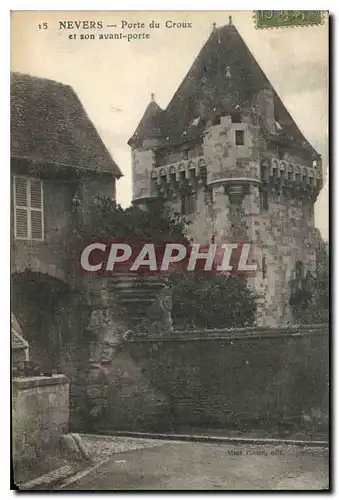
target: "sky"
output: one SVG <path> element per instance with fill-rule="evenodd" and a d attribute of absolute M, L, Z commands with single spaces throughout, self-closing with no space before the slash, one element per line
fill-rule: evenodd
<path fill-rule="evenodd" d="M 227 24 L 231 14 L 233 22 L 306 138 L 323 157 L 324 173 L 324 186 L 315 205 L 315 221 L 324 238 L 328 239 L 328 180 L 326 175 L 328 163 L 328 26 L 327 19 L 321 26 L 258 30 L 255 26 L 252 11 L 175 11 L 116 12 L 112 11 L 14 11 L 11 20 L 11 69 L 36 76 L 49 78 L 72 86 L 77 93 L 88 115 L 93 122 L 105 144 L 125 176 L 117 183 L 117 199 L 125 207 L 130 204 L 132 194 L 130 149 L 127 143 L 137 126 L 154 92 L 157 103 L 165 108 L 209 36 L 214 22 L 219 26 Z M 142 39 L 98 39 L 100 34 L 141 35 Z M 68 21 L 85 21 L 102 22 L 103 28 L 97 27 L 87 28 L 64 23 Z M 81 34 L 95 34 L 95 39 L 80 39 Z M 123 23 L 144 23 L 145 26 L 128 27 Z M 191 27 L 173 27 L 174 23 L 186 24 L 191 23 Z M 159 23 L 159 28 L 149 28 L 151 21 Z"/>

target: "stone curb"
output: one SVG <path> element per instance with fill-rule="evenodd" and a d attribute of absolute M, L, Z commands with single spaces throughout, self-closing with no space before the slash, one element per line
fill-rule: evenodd
<path fill-rule="evenodd" d="M 289 445 L 317 447 L 328 447 L 330 442 L 323 440 L 300 440 L 294 439 L 272 438 L 253 438 L 229 437 L 188 434 L 173 434 L 130 432 L 116 431 L 109 436 L 114 437 L 130 437 L 150 439 L 175 440 L 178 441 L 206 442 L 215 443 L 255 444 L 271 445 Z M 103 434 L 98 436 L 103 436 Z"/>
<path fill-rule="evenodd" d="M 50 472 L 25 483 L 22 483 L 17 485 L 20 491 L 23 490 L 33 490 L 37 488 L 44 488 L 49 487 L 57 482 L 58 482 L 73 475 L 75 471 L 72 465 L 66 465 L 54 470 Z"/>
<path fill-rule="evenodd" d="M 110 455 L 110 456 L 90 467 L 78 472 L 72 476 L 71 477 L 69 476 L 65 477 L 66 481 L 59 486 L 58 490 L 60 490 L 64 489 L 75 482 L 83 478 L 98 468 L 111 460 L 113 455 Z M 68 480 L 66 479 L 69 478 Z"/>

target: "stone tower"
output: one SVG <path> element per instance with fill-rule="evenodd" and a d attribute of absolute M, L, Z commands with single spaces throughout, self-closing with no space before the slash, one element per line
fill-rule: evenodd
<path fill-rule="evenodd" d="M 291 296 L 291 285 L 296 276 L 302 278 L 314 270 L 319 232 L 314 228 L 314 203 L 322 186 L 322 168 L 321 157 L 305 139 L 230 19 L 229 25 L 218 28 L 215 27 L 166 109 L 162 110 L 152 99 L 136 131 L 128 142 L 132 150 L 133 186 L 133 202 L 145 205 L 161 196 L 170 208 L 189 217 L 188 235 L 200 243 L 245 240 L 254 243 L 254 257 L 259 269 L 255 278 L 250 278 L 250 284 L 259 293 L 258 324 L 276 326 L 293 321 L 289 300 Z"/>

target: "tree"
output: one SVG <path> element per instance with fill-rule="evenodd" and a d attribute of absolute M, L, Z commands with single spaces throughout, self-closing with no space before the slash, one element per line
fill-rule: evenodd
<path fill-rule="evenodd" d="M 168 212 L 161 200 L 152 202 L 148 211 L 135 206 L 124 209 L 113 200 L 107 197 L 97 196 L 88 211 L 85 218 L 78 217 L 75 229 L 75 233 L 79 248 L 82 249 L 84 244 L 96 239 L 121 238 L 151 238 L 157 241 L 164 241 L 168 239 L 184 239 L 184 234 L 185 220 L 178 215 L 180 214 Z"/>
<path fill-rule="evenodd" d="M 190 273 L 184 274 L 173 274 L 170 278 L 173 289 L 173 300 L 172 315 L 175 329 L 188 329 L 192 328 L 207 329 L 243 327 L 253 325 L 256 314 L 256 294 L 248 287 L 246 278 L 239 276 L 209 275 L 202 275 Z"/>
<path fill-rule="evenodd" d="M 312 306 L 310 310 L 310 318 L 313 323 L 329 323 L 329 288 L 330 284 L 329 267 L 329 258 L 328 249 L 325 247 L 318 255 L 315 277 L 313 283 L 313 289 Z"/>
<path fill-rule="evenodd" d="M 254 323 L 256 308 L 256 295 L 249 289 L 245 278 L 237 276 L 231 277 L 215 275 L 176 272 L 169 276 L 169 283 L 172 287 L 173 297 L 172 317 L 176 328 L 218 328 L 247 326 Z M 94 202 L 85 219 L 87 223 L 79 219 L 75 231 L 78 256 L 82 249 L 92 241 L 111 238 L 151 239 L 155 242 L 172 240 L 181 242 L 188 241 L 185 236 L 185 227 L 187 222 L 180 214 L 168 212 L 161 201 L 154 201 L 146 211 L 135 206 L 124 209 L 109 198 L 98 197 Z"/>
<path fill-rule="evenodd" d="M 300 285 L 291 296 L 290 303 L 293 308 L 293 314 L 296 322 L 303 324 L 326 323 L 329 321 L 329 257 L 327 248 L 324 244 L 322 248 L 317 254 L 317 261 L 314 275 L 308 272 L 303 279 L 299 280 Z"/>

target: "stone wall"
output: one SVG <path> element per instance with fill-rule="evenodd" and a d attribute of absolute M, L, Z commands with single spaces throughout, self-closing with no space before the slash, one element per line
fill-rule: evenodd
<path fill-rule="evenodd" d="M 235 330 L 176 332 L 164 339 L 144 338 L 127 340 L 116 353 L 114 369 L 110 371 L 109 379 L 102 378 L 108 392 L 102 397 L 103 404 L 102 417 L 97 420 L 94 429 L 107 431 L 117 429 L 140 430 L 161 428 L 167 430 L 195 427 L 219 428 L 257 428 L 292 427 L 298 430 L 306 429 L 312 432 L 327 429 L 328 403 L 328 330 L 326 326 L 281 329 L 248 328 Z"/>
<path fill-rule="evenodd" d="M 123 347 L 127 336 L 132 331 L 148 331 L 148 335 L 158 338 L 171 335 L 173 328 L 170 317 L 171 297 L 165 282 L 157 277 L 145 277 L 138 279 L 128 275 L 121 274 L 108 279 L 95 278 L 89 277 L 87 283 L 88 301 L 91 312 L 89 323 L 87 327 L 87 342 L 89 352 L 83 365 L 86 378 L 85 385 L 85 407 L 83 407 L 83 421 L 72 422 L 73 427 L 79 426 L 78 430 L 86 431 L 110 428 L 112 425 L 127 429 L 137 430 L 142 423 L 147 427 L 156 425 L 166 417 L 166 398 L 154 389 L 138 364 Z M 146 413 L 142 409 L 147 408 Z"/>
<path fill-rule="evenodd" d="M 14 468 L 31 464 L 38 460 L 42 460 L 50 453 L 55 453 L 59 448 L 59 439 L 62 434 L 67 433 L 69 414 L 69 381 L 64 375 L 55 375 L 51 377 L 14 378 L 12 382 L 12 424 L 13 454 Z"/>
<path fill-rule="evenodd" d="M 313 223 L 313 204 L 309 201 L 294 199 L 286 199 L 281 193 L 269 192 L 269 210 L 260 212 L 253 217 L 254 242 L 261 252 L 266 261 L 266 276 L 262 272 L 261 264 L 259 260 L 259 272 L 256 281 L 256 290 L 262 294 L 263 302 L 262 320 L 265 325 L 274 326 L 293 322 L 292 310 L 289 304 L 289 300 L 292 290 L 291 285 L 297 260 L 304 264 L 304 272 L 310 271 L 314 276 L 316 261 L 316 251 L 317 233 Z"/>

